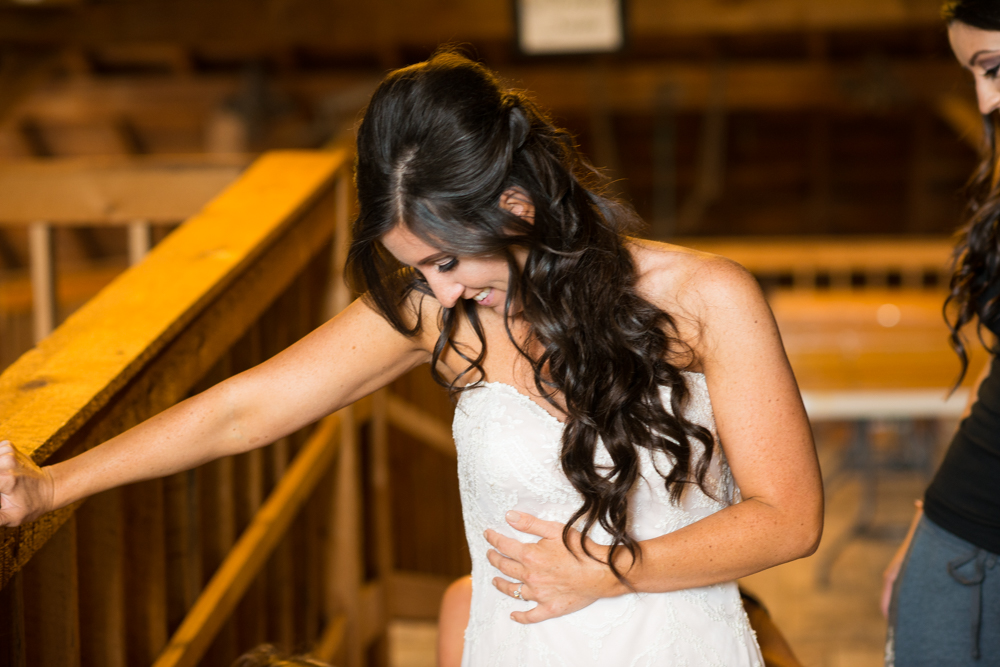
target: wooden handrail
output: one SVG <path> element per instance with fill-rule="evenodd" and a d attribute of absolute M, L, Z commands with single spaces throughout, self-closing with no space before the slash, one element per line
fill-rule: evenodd
<path fill-rule="evenodd" d="M 133 485 L 60 510 L 20 528 L 0 530 L 0 610 L 33 619 L 14 625 L 14 651 L 43 667 L 79 661 L 78 651 L 94 664 L 195 665 L 200 660 L 217 661 L 235 646 L 233 624 L 248 602 L 259 605 L 268 576 L 290 576 L 289 539 L 312 540 L 311 554 L 322 553 L 322 587 L 306 612 L 314 631 L 288 630 L 306 639 L 316 657 L 359 667 L 373 641 L 385 633 L 389 616 L 431 617 L 449 578 L 419 571 L 394 571 L 388 424 L 452 458 L 456 454 L 446 423 L 385 389 L 324 420 L 309 434 L 302 432 L 269 448 L 218 461 L 196 470 L 202 482 L 180 476 Z M 0 375 L 0 432 L 39 463 L 60 460 L 99 443 L 179 401 L 196 389 L 261 360 L 261 341 L 283 328 L 281 316 L 264 318 L 269 308 L 291 308 L 296 337 L 347 305 L 352 297 L 340 278 L 347 252 L 351 201 L 350 151 L 269 153 L 253 165 L 242 177 L 152 251 L 146 260 L 124 272 L 41 343 Z M 174 579 L 183 578 L 186 603 L 176 588 L 168 603 L 163 531 L 185 542 L 183 559 L 170 561 Z M 213 534 L 191 548 L 191 493 L 201 493 Z M 253 500 L 263 484 L 265 455 L 280 478 L 266 501 Z M 373 538 L 377 576 L 372 580 L 361 544 Z M 86 586 L 95 613 L 78 616 L 76 599 Z M 334 278 L 321 294 L 307 284 L 325 273 L 326 266 Z M 196 600 L 189 590 L 200 588 L 200 566 L 216 572 Z M 305 442 L 289 468 L 285 462 L 298 437 Z M 176 631 L 167 643 L 167 615 L 172 603 Z M 43 622 L 44 636 L 59 633 L 59 642 L 29 636 Z M 102 541 L 101 532 L 125 537 L 125 544 Z M 246 529 L 236 542 L 237 523 L 249 512 Z M 306 518 L 321 533 L 315 536 L 302 532 Z M 277 610 L 287 609 L 288 595 L 282 591 Z M 94 591 L 109 590 L 106 599 L 94 600 Z M 371 506 L 363 509 L 365 493 L 374 493 Z M 139 570 L 129 570 L 129 559 L 140 559 Z M 134 576 L 128 588 L 120 577 Z M 362 515 L 375 523 L 367 530 Z M 136 603 L 137 620 L 128 619 Z"/>
<path fill-rule="evenodd" d="M 239 311 L 248 323 L 293 276 L 295 265 L 286 258 L 314 254 L 332 233 L 332 216 L 312 213 L 288 235 L 281 235 L 304 215 L 327 186 L 349 163 L 348 153 L 271 153 L 258 161 L 232 186 L 150 253 L 148 260 L 124 273 L 48 337 L 0 375 L 0 432 L 40 464 L 68 444 L 70 451 L 92 445 L 182 399 L 189 388 L 242 333 L 243 328 L 219 325 Z M 20 530 L 4 530 L 0 547 L 0 587 L 74 511 L 65 507 Z M 115 397 L 115 406 L 101 419 L 104 428 L 86 431 L 85 426 Z M 241 275 L 265 254 L 271 261 L 245 275 Z M 166 349 L 178 356 L 168 362 L 162 356 Z"/>

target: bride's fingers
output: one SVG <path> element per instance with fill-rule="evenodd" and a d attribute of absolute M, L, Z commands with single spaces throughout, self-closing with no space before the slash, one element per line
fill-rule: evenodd
<path fill-rule="evenodd" d="M 502 593 L 516 599 L 515 593 L 519 588 L 521 592 L 521 599 L 525 601 L 531 601 L 529 592 L 524 583 L 519 581 L 513 582 L 500 577 L 495 577 L 492 582 L 497 589 Z"/>
<path fill-rule="evenodd" d="M 531 609 L 524 611 L 516 611 L 511 613 L 511 619 L 516 622 L 523 624 L 531 624 L 536 623 L 563 615 L 567 612 L 557 612 L 553 606 L 548 604 L 539 604 Z"/>
<path fill-rule="evenodd" d="M 525 545 L 525 544 L 517 540 L 503 535 L 489 528 L 485 533 L 485 537 L 488 543 L 498 551 L 515 560 L 520 561 Z"/>
<path fill-rule="evenodd" d="M 487 551 L 487 557 L 490 563 L 498 570 L 502 573 L 519 581 L 523 581 L 527 573 L 522 565 L 516 561 L 506 557 L 494 550 Z"/>
<path fill-rule="evenodd" d="M 513 511 L 507 512 L 506 517 L 509 524 L 519 531 L 544 538 L 554 539 L 558 538 L 561 539 L 564 524 L 557 522 L 543 520 L 526 513 Z"/>

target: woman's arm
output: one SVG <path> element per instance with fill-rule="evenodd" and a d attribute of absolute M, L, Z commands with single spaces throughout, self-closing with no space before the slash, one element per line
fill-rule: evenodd
<path fill-rule="evenodd" d="M 10 445 L 0 446 L 0 526 L 14 526 L 103 490 L 136 481 L 164 476 L 228 455 L 244 452 L 273 442 L 369 394 L 430 357 L 421 340 L 403 337 L 360 299 L 343 312 L 273 358 L 172 407 L 107 442 L 67 461 L 39 469 Z"/>
<path fill-rule="evenodd" d="M 633 564 L 624 552 L 615 557 L 633 591 L 662 592 L 697 587 L 731 580 L 813 553 L 818 545 L 823 523 L 822 483 L 809 424 L 770 309 L 752 276 L 733 262 L 717 258 L 702 261 L 686 282 L 682 306 L 701 324 L 699 334 L 690 339 L 706 377 L 721 443 L 744 500 L 679 530 L 641 543 L 641 559 Z M 535 622 L 580 608 L 596 599 L 624 594 L 630 590 L 613 576 L 606 565 L 567 552 L 561 541 L 561 526 L 523 515 L 513 526 L 544 537 L 538 544 L 522 544 L 489 530 L 488 539 L 499 552 L 490 552 L 490 561 L 504 573 L 526 584 L 521 594 L 540 603 L 535 609 L 514 615 L 519 622 Z M 500 577 L 493 583 L 511 595 L 516 587 Z M 601 555 L 607 551 L 591 543 L 592 552 Z"/>

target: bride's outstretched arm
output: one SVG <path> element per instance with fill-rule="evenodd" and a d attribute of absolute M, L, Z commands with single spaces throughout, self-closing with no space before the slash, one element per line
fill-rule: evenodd
<path fill-rule="evenodd" d="M 264 446 L 368 394 L 430 358 L 421 341 L 400 335 L 379 315 L 360 300 L 298 342 L 271 359 L 174 406 L 101 445 L 52 467 L 39 468 L 9 442 L 0 442 L 0 526 L 15 526 L 103 490 L 140 480 L 164 476 L 224 456 Z"/>
<path fill-rule="evenodd" d="M 539 603 L 533 610 L 513 615 L 518 622 L 535 622 L 581 608 L 599 598 L 619 595 L 629 591 L 664 592 L 729 581 L 813 553 L 818 545 L 823 523 L 823 499 L 821 479 L 809 424 L 772 315 L 754 279 L 740 267 L 723 259 L 708 260 L 692 277 L 686 303 L 702 324 L 700 335 L 692 341 L 707 381 L 721 443 L 742 495 L 742 501 L 672 533 L 641 542 L 641 558 L 633 564 L 624 549 L 616 555 L 616 563 L 629 584 L 618 582 L 607 566 L 584 556 L 576 557 L 562 543 L 562 525 L 521 514 L 511 526 L 543 538 L 538 544 L 523 544 L 489 530 L 486 537 L 497 550 L 489 553 L 492 564 L 505 574 L 524 583 L 520 594 Z M 494 582 L 501 591 L 513 595 L 518 586 L 498 577 Z M 600 557 L 607 551 L 592 542 L 588 548 Z"/>

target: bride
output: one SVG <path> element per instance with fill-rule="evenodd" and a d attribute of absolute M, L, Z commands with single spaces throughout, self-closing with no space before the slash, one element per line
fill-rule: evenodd
<path fill-rule="evenodd" d="M 0 525 L 14 526 L 106 488 L 171 473 L 272 442 L 364 396 L 421 364 L 458 396 L 455 424 L 464 517 L 473 560 L 473 595 L 463 659 L 465 665 L 673 664 L 737 666 L 762 664 L 734 579 L 814 552 L 822 529 L 822 490 L 810 429 L 773 318 L 754 279 L 730 260 L 630 237 L 639 223 L 630 208 L 600 193 L 600 178 L 578 154 L 572 140 L 522 93 L 505 90 L 489 69 L 447 50 L 420 64 L 393 72 L 378 87 L 359 126 L 356 175 L 359 204 L 349 267 L 361 300 L 282 353 L 69 461 L 38 469 L 9 443 L 0 444 Z"/>

